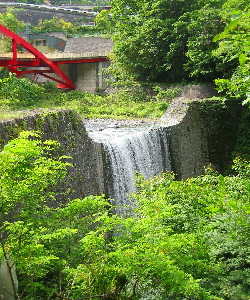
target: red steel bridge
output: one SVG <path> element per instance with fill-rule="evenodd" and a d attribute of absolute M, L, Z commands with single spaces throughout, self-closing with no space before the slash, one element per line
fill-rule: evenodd
<path fill-rule="evenodd" d="M 64 73 L 60 66 L 66 64 L 93 63 L 107 61 L 107 54 L 89 53 L 80 54 L 68 53 L 61 53 L 45 55 L 24 39 L 4 26 L 0 24 L 0 33 L 11 40 L 12 46 L 12 52 L 0 54 L 0 67 L 5 67 L 11 72 L 16 74 L 17 77 L 29 74 L 40 75 L 56 82 L 58 88 L 69 89 L 75 89 L 75 85 L 65 72 Z"/>

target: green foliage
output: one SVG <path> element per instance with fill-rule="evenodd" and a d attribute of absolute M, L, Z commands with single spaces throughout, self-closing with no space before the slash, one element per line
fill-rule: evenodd
<path fill-rule="evenodd" d="M 119 227 L 120 233 L 114 236 L 116 248 L 112 256 L 127 280 L 127 287 L 124 288 L 125 298 L 129 296 L 133 299 L 144 299 L 151 296 L 151 299 L 215 299 L 219 297 L 223 299 L 247 299 L 249 295 L 249 224 L 250 193 L 249 184 L 249 173 L 244 173 L 244 177 L 225 177 L 212 172 L 205 176 L 180 182 L 174 181 L 172 175 L 165 175 L 146 182 L 139 182 L 140 191 L 135 197 L 137 201 L 136 215 L 123 221 L 123 227 Z"/>
<path fill-rule="evenodd" d="M 65 173 L 65 167 L 68 164 L 51 159 L 51 153 L 58 144 L 52 141 L 46 141 L 44 142 L 34 139 L 39 137 L 38 133 L 23 132 L 20 137 L 10 142 L 4 148 L 0 155 L 1 177 L 0 176 L 1 194 L 1 211 L 0 215 L 1 220 L 8 220 L 9 217 L 19 215 L 19 218 L 25 217 L 31 214 L 35 215 L 40 214 L 39 209 L 48 199 L 48 193 L 45 197 L 44 192 L 49 186 L 53 186 Z M 59 174 L 55 174 L 58 169 Z"/>
<path fill-rule="evenodd" d="M 49 140 L 42 142 L 38 133 L 22 132 L 19 138 L 13 140 L 6 145 L 0 155 L 0 165 L 1 169 L 0 182 L 0 218 L 1 222 L 0 229 L 0 242 L 1 248 L 0 252 L 5 258 L 11 256 L 11 258 L 16 264 L 19 272 L 23 273 L 30 277 L 34 278 L 43 276 L 51 263 L 56 257 L 45 248 L 39 240 L 39 234 L 42 235 L 46 232 L 43 227 L 44 217 L 49 210 L 47 204 L 54 199 L 54 193 L 48 191 L 53 186 L 66 174 L 66 168 L 69 164 L 59 160 L 52 159 L 51 155 L 58 146 L 58 143 Z"/>
<path fill-rule="evenodd" d="M 208 81 L 211 80 L 222 73 L 227 73 L 230 66 L 225 65 L 221 59 L 213 56 L 212 51 L 216 48 L 217 44 L 213 42 L 213 37 L 218 33 L 224 29 L 224 24 L 220 15 L 220 9 L 208 3 L 203 8 L 184 14 L 175 25 L 177 32 L 187 29 L 187 39 L 186 48 L 187 50 L 185 54 L 187 58 L 184 67 L 191 78 Z"/>
<path fill-rule="evenodd" d="M 32 30 L 33 32 L 37 33 L 56 32 L 63 32 L 66 34 L 72 34 L 77 32 L 77 26 L 70 22 L 67 22 L 61 18 L 54 17 L 51 19 L 42 19 L 37 26 L 33 27 Z"/>
<path fill-rule="evenodd" d="M 110 203 L 101 196 L 90 196 L 83 199 L 76 199 L 55 208 L 48 205 L 54 194 L 50 192 L 51 186 L 64 176 L 68 164 L 51 156 L 58 144 L 51 141 L 42 142 L 37 134 L 24 132 L 19 138 L 10 142 L 0 154 L 0 164 L 2 172 L 0 178 L 1 231 L 0 240 L 1 247 L 0 254 L 10 258 L 15 263 L 19 277 L 19 290 L 23 300 L 55 298 L 80 299 L 84 298 L 129 299 L 210 299 L 247 300 L 249 295 L 249 253 L 250 249 L 249 222 L 250 196 L 249 173 L 249 162 L 237 160 L 235 166 L 238 176 L 225 177 L 214 172 L 211 168 L 207 170 L 207 175 L 182 181 L 175 181 L 173 173 L 165 174 L 146 181 L 138 177 L 138 193 L 132 196 L 137 200 L 137 206 L 133 214 L 121 217 L 109 214 Z"/>
<path fill-rule="evenodd" d="M 0 67 L 0 79 L 5 78 L 9 76 L 9 72 L 6 68 L 2 67 Z"/>
<path fill-rule="evenodd" d="M 106 96 L 102 96 L 94 95 L 87 93 L 72 92 L 68 94 L 64 106 L 75 110 L 85 117 L 90 118 L 110 118 L 121 119 L 144 118 L 156 118 L 161 116 L 167 108 L 169 104 L 165 101 L 161 99 L 156 101 L 147 101 L 144 91 L 133 91 L 125 89 L 120 89 L 116 93 Z M 71 97 L 72 101 L 69 101 Z"/>
<path fill-rule="evenodd" d="M 5 106 L 16 109 L 16 108 L 27 107 L 37 104 L 41 99 L 44 95 L 45 89 L 42 87 L 25 78 L 18 78 L 10 73 L 9 76 L 2 79 L 0 79 L 0 106 L 4 107 Z"/>
<path fill-rule="evenodd" d="M 0 23 L 5 26 L 9 28 L 10 30 L 15 32 L 17 33 L 22 32 L 25 28 L 25 24 L 21 21 L 18 20 L 15 14 L 15 10 L 12 8 L 7 8 L 7 10 L 5 13 L 1 13 L 0 16 Z"/>
<path fill-rule="evenodd" d="M 65 162 L 65 157 L 53 158 L 59 146 L 57 142 L 49 140 L 42 142 L 38 133 L 22 132 L 18 138 L 8 143 L 0 154 L 0 164 L 1 168 L 0 183 L 0 257 L 12 261 L 10 268 L 15 264 L 19 278 L 19 284 L 23 299 L 43 299 L 54 293 L 57 288 L 63 275 L 63 270 L 80 263 L 79 248 L 79 242 L 84 235 L 93 230 L 100 215 L 104 217 L 108 203 L 101 197 L 88 197 L 83 200 L 77 199 L 57 208 L 50 207 L 55 198 L 55 194 L 52 189 L 65 175 L 69 163 Z"/>
<path fill-rule="evenodd" d="M 97 25 L 109 34 L 113 34 L 115 45 L 111 58 L 113 63 L 109 69 L 115 79 L 123 82 L 127 80 L 144 81 L 173 81 L 191 78 L 201 81 L 210 81 L 220 77 L 216 82 L 219 91 L 229 96 L 243 99 L 248 104 L 249 84 L 249 4 L 246 0 L 237 1 L 232 0 L 204 1 L 200 0 L 192 1 L 164 1 L 160 0 L 152 2 L 146 0 L 126 2 L 122 1 L 113 1 L 112 14 L 102 13 L 97 18 Z M 239 62 L 237 67 L 237 59 Z"/>
<path fill-rule="evenodd" d="M 38 33 L 59 32 L 63 32 L 67 37 L 78 36 L 91 35 L 95 35 L 99 33 L 99 29 L 95 26 L 79 25 L 73 24 L 72 22 L 68 22 L 61 18 L 55 17 L 52 18 L 52 19 L 45 20 L 47 19 L 40 20 L 39 24 L 37 25 L 32 28 L 32 32 L 34 33 Z M 89 20 L 84 18 L 83 16 L 82 22 L 84 23 Z"/>
<path fill-rule="evenodd" d="M 235 70 L 230 79 L 223 79 L 225 78 L 215 80 L 215 85 L 216 83 L 218 92 L 225 94 L 226 96 L 230 98 L 234 98 L 243 100 L 243 104 L 249 104 L 250 102 L 250 97 L 249 99 L 250 92 L 249 88 L 250 84 L 249 74 L 250 66 L 249 64 L 247 64 L 243 66 L 238 66 Z"/>
<path fill-rule="evenodd" d="M 227 96 L 244 100 L 243 104 L 249 104 L 250 100 L 250 79 L 249 75 L 250 67 L 250 59 L 249 55 L 250 51 L 249 39 L 250 21 L 250 7 L 248 1 L 235 1 L 229 0 L 225 3 L 223 13 L 227 23 L 227 25 L 222 33 L 218 34 L 214 39 L 214 41 L 220 41 L 219 47 L 214 54 L 218 57 L 223 55 L 226 62 L 230 62 L 234 60 L 238 60 L 238 63 L 230 77 L 219 79 L 215 81 L 218 87 L 219 92 L 224 92 Z"/>
<path fill-rule="evenodd" d="M 100 36 L 100 29 L 95 26 L 84 25 L 84 24 L 76 27 L 74 33 L 71 35 L 75 37 L 86 36 Z"/>
<path fill-rule="evenodd" d="M 57 89 L 53 83 L 47 83 L 42 86 L 34 83 L 24 78 L 16 78 L 13 74 L 6 78 L 0 79 L 0 91 L 2 96 L 0 96 L 0 109 L 5 112 L 2 116 L 10 114 L 10 110 L 38 108 L 59 108 L 72 109 L 76 111 L 86 118 L 112 118 L 119 119 L 142 118 L 156 118 L 161 116 L 167 108 L 169 104 L 166 100 L 168 92 L 159 92 L 157 96 L 151 101 L 152 96 L 145 91 L 142 87 L 138 86 L 130 89 L 126 88 L 120 89 L 115 93 L 106 96 L 97 95 L 86 92 L 78 91 L 74 91 L 64 92 Z"/>
<path fill-rule="evenodd" d="M 113 39 L 115 43 L 113 54 L 111 57 L 113 61 L 112 71 L 114 77 L 122 80 L 128 76 L 140 81 L 172 81 L 181 80 L 191 77 L 200 80 L 210 80 L 222 72 L 221 66 L 215 66 L 220 60 L 212 56 L 211 52 L 216 46 L 212 41 L 214 35 L 220 32 L 224 26 L 219 13 L 221 6 L 225 1 L 202 1 L 198 0 L 194 1 L 166 1 L 160 0 L 152 2 L 147 0 L 131 1 L 126 2 L 118 0 L 112 3 L 111 15 L 102 13 L 96 22 L 108 33 L 113 33 Z"/>
<path fill-rule="evenodd" d="M 153 89 L 156 94 L 154 97 L 155 99 L 159 101 L 166 100 L 171 100 L 181 95 L 182 91 L 182 89 L 180 88 L 174 87 L 176 88 L 171 88 L 163 89 L 159 86 L 154 86 Z"/>
<path fill-rule="evenodd" d="M 98 30 L 103 33 L 110 34 L 113 32 L 113 23 L 110 14 L 111 13 L 107 10 L 101 10 L 98 14 L 95 19 L 95 21 L 97 25 Z"/>
<path fill-rule="evenodd" d="M 25 26 L 24 22 L 18 20 L 15 14 L 15 10 L 12 8 L 7 8 L 6 12 L 2 13 L 0 13 L 0 24 L 1 24 L 10 29 L 10 30 L 15 32 L 18 33 L 22 32 L 25 28 Z M 0 41 L 0 51 L 2 52 L 6 52 L 11 51 L 11 40 L 8 38 L 4 36 L 1 36 Z"/>

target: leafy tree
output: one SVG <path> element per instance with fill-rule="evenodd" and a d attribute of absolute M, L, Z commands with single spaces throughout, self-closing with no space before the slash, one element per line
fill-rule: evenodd
<path fill-rule="evenodd" d="M 10 30 L 15 32 L 17 33 L 22 32 L 25 28 L 25 24 L 21 21 L 18 20 L 15 14 L 15 10 L 12 8 L 7 8 L 6 12 L 0 14 L 0 23 L 5 26 L 9 28 Z"/>
<path fill-rule="evenodd" d="M 37 84 L 31 81 L 26 78 L 17 78 L 14 74 L 9 73 L 8 77 L 3 77 L 5 78 L 0 79 L 0 105 L 3 106 L 13 108 L 28 107 L 38 103 L 44 95 L 45 89 Z"/>
<path fill-rule="evenodd" d="M 101 10 L 98 14 L 95 19 L 96 25 L 97 23 L 97 28 L 102 32 L 108 34 L 106 35 L 111 35 L 113 31 L 114 28 L 113 25 L 110 13 L 108 10 Z"/>
<path fill-rule="evenodd" d="M 54 160 L 50 155 L 51 151 L 58 143 L 50 141 L 43 142 L 36 140 L 39 136 L 35 133 L 23 132 L 18 139 L 11 141 L 0 154 L 0 164 L 1 168 L 0 183 L 0 218 L 1 222 L 0 229 L 0 246 L 1 244 L 0 256 L 4 256 L 8 263 L 10 258 L 16 264 L 18 269 L 21 273 L 38 275 L 44 274 L 44 269 L 55 259 L 53 255 L 49 255 L 48 251 L 34 238 L 39 232 L 43 233 L 44 231 L 42 227 L 44 215 L 46 213 L 48 201 L 53 200 L 53 193 L 46 190 L 61 179 L 65 173 L 67 165 L 66 163 Z"/>
<path fill-rule="evenodd" d="M 135 197 L 137 201 L 137 207 L 133 215 L 111 222 L 106 220 L 106 228 L 101 226 L 84 237 L 81 242 L 83 259 L 81 265 L 71 269 L 67 276 L 71 287 L 69 294 L 72 299 L 78 299 L 84 296 L 97 295 L 111 299 L 232 299 L 247 299 L 249 295 L 249 234 L 248 229 L 250 224 L 248 215 L 250 194 L 249 185 L 249 161 L 242 169 L 242 164 L 238 162 L 235 167 L 241 171 L 241 176 L 233 177 L 225 177 L 211 172 L 205 176 L 180 182 L 174 180 L 173 175 L 169 174 L 139 183 L 141 190 Z M 105 239 L 108 227 L 112 233 L 111 239 Z"/>
<path fill-rule="evenodd" d="M 224 92 L 227 96 L 241 99 L 246 101 L 244 103 L 250 103 L 250 79 L 249 75 L 250 69 L 250 48 L 249 41 L 250 19 L 250 6 L 248 1 L 237 1 L 228 0 L 224 6 L 224 17 L 227 21 L 227 25 L 222 33 L 218 34 L 214 39 L 214 41 L 220 41 L 219 47 L 215 52 L 215 56 L 224 56 L 225 62 L 230 62 L 237 59 L 238 63 L 230 77 L 226 76 L 224 78 L 216 80 L 216 83 L 220 92 Z"/>
<path fill-rule="evenodd" d="M 175 181 L 173 174 L 166 174 L 147 181 L 138 178 L 139 192 L 133 196 L 137 201 L 137 207 L 132 215 L 121 217 L 109 214 L 109 202 L 102 197 L 90 196 L 84 199 L 77 199 L 57 207 L 49 205 L 55 196 L 50 187 L 64 177 L 68 163 L 52 158 L 57 143 L 50 141 L 42 142 L 37 134 L 25 132 L 18 138 L 10 142 L 0 154 L 0 164 L 2 172 L 0 178 L 1 231 L 0 240 L 1 247 L 0 255 L 15 262 L 19 277 L 20 291 L 24 300 L 53 298 L 72 299 L 92 298 L 117 299 L 214 299 L 248 299 L 249 293 L 249 202 L 250 196 L 249 181 L 250 167 L 247 161 L 236 160 L 234 169 L 238 172 L 238 176 L 224 177 L 209 170 L 207 175 L 183 181 Z"/>
<path fill-rule="evenodd" d="M 190 78 L 201 80 L 210 81 L 223 73 L 229 72 L 231 65 L 225 65 L 221 59 L 212 55 L 212 51 L 217 47 L 217 44 L 213 42 L 213 37 L 218 33 L 224 29 L 224 23 L 221 18 L 220 13 L 220 8 L 206 4 L 203 8 L 184 14 L 175 25 L 176 31 L 180 33 L 181 38 L 182 31 L 187 31 L 186 54 L 185 52 L 186 60 L 184 67 Z"/>
<path fill-rule="evenodd" d="M 22 132 L 19 137 L 8 143 L 0 154 L 0 164 L 1 168 L 0 185 L 0 258 L 5 258 L 10 268 L 15 264 L 19 279 L 20 293 L 22 293 L 22 299 L 44 299 L 60 291 L 60 285 L 63 284 L 64 290 L 67 284 L 64 272 L 76 264 L 80 264 L 79 242 L 84 235 L 95 228 L 95 224 L 100 215 L 104 216 L 108 203 L 101 197 L 88 197 L 83 200 L 77 199 L 61 206 L 57 204 L 58 208 L 53 207 L 52 203 L 55 203 L 55 195 L 53 188 L 64 176 L 69 163 L 65 162 L 66 157 L 53 158 L 58 150 L 59 143 L 50 140 L 42 142 L 38 133 Z M 16 290 L 16 300 L 19 294 Z"/>
<path fill-rule="evenodd" d="M 15 32 L 18 33 L 22 32 L 25 28 L 25 23 L 21 21 L 18 20 L 15 14 L 15 10 L 12 8 L 7 8 L 7 11 L 4 13 L 0 13 L 0 24 L 1 24 L 10 29 L 10 30 Z M 11 50 L 11 40 L 8 38 L 4 36 L 0 38 L 1 44 L 0 50 L 3 52 L 4 51 L 6 52 Z"/>
<path fill-rule="evenodd" d="M 67 22 L 61 18 L 53 17 L 52 19 L 46 20 L 45 19 L 40 21 L 38 25 L 33 28 L 33 31 L 37 33 L 43 32 L 41 33 L 52 32 L 63 32 L 67 34 L 72 34 L 77 32 L 77 26 L 70 22 Z"/>
<path fill-rule="evenodd" d="M 109 31 L 112 23 L 113 28 L 113 37 L 115 44 L 112 58 L 114 63 L 113 68 L 113 72 L 117 78 L 131 76 L 137 80 L 172 81 L 188 78 L 190 76 L 200 79 L 210 80 L 220 71 L 215 68 L 216 59 L 212 57 L 211 50 L 216 47 L 212 42 L 213 35 L 219 32 L 222 28 L 223 24 L 219 15 L 219 10 L 224 1 L 212 1 L 207 2 L 199 0 L 193 1 L 167 1 L 159 0 L 154 2 L 146 0 L 135 1 L 131 0 L 126 2 L 118 0 L 113 2 L 111 11 L 112 17 L 110 21 L 110 15 L 106 16 L 106 25 Z M 100 19 L 100 24 L 104 23 L 104 14 Z M 197 61 L 200 62 L 197 69 Z M 201 54 L 205 51 L 205 55 Z"/>

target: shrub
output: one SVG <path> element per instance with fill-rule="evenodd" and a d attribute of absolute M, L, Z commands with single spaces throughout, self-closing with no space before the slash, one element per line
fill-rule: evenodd
<path fill-rule="evenodd" d="M 121 217 L 109 214 L 110 203 L 101 196 L 90 196 L 83 199 L 75 199 L 57 208 L 49 207 L 47 200 L 54 196 L 47 189 L 65 175 L 67 164 L 52 158 L 51 152 L 57 144 L 51 141 L 41 142 L 37 134 L 23 133 L 19 138 L 9 143 L 0 154 L 0 164 L 2 172 L 0 178 L 0 230 L 5 234 L 0 235 L 0 257 L 9 255 L 15 263 L 19 277 L 20 292 L 23 300 L 55 298 L 79 299 L 88 298 L 125 299 L 152 299 L 221 300 L 248 299 L 250 286 L 249 265 L 250 240 L 249 231 L 250 222 L 249 217 L 250 196 L 249 181 L 249 162 L 237 161 L 236 169 L 239 175 L 225 177 L 209 170 L 207 175 L 182 181 L 176 181 L 170 172 L 146 181 L 138 178 L 139 192 L 133 196 L 137 201 L 137 206 L 132 215 Z"/>
<path fill-rule="evenodd" d="M 9 76 L 0 80 L 0 105 L 10 106 L 11 108 L 28 107 L 38 104 L 44 94 L 45 90 L 43 87 L 36 84 L 25 78 L 18 78 L 12 74 L 9 74 Z"/>

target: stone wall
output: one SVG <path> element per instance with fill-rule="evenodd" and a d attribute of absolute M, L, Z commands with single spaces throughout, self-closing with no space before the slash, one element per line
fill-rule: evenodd
<path fill-rule="evenodd" d="M 204 167 L 211 163 L 219 172 L 224 172 L 231 162 L 231 154 L 236 139 L 241 110 L 241 108 L 236 102 L 229 102 L 223 106 L 214 101 L 196 100 L 181 100 L 179 99 L 174 101 L 170 107 L 161 119 L 162 124 L 167 132 L 170 152 L 172 169 L 179 179 L 201 175 L 204 171 Z M 72 156 L 73 167 L 69 169 L 69 173 L 62 188 L 58 188 L 59 194 L 70 187 L 69 198 L 82 197 L 92 194 L 101 194 L 105 193 L 107 185 L 104 181 L 107 173 L 107 155 L 104 153 L 102 145 L 92 141 L 89 137 L 84 126 L 83 122 L 77 114 L 71 111 L 52 111 L 47 113 L 35 112 L 23 118 L 0 122 L 0 148 L 12 138 L 16 137 L 21 130 L 29 130 L 34 129 L 43 132 L 43 139 L 53 139 L 59 141 L 62 147 L 62 154 Z"/>
<path fill-rule="evenodd" d="M 43 139 L 51 139 L 59 141 L 61 145 L 63 155 L 68 155 L 72 157 L 71 161 L 73 165 L 69 170 L 69 174 L 61 188 L 58 188 L 59 194 L 65 190 L 70 189 L 68 198 L 81 197 L 92 194 L 100 194 L 104 193 L 104 184 L 102 181 L 102 149 L 101 145 L 92 142 L 86 132 L 83 122 L 77 114 L 71 111 L 52 111 L 47 113 L 35 112 L 23 118 L 0 122 L 0 144 L 1 148 L 11 139 L 17 137 L 18 133 L 23 130 L 38 130 L 43 132 Z"/>
<path fill-rule="evenodd" d="M 216 101 L 210 101 L 200 102 L 199 107 L 199 112 L 204 125 L 206 129 L 207 139 L 208 148 L 209 160 L 216 170 L 221 173 L 227 173 L 231 166 L 232 162 L 232 154 L 235 150 L 235 146 L 238 138 L 239 132 L 239 125 L 241 121 L 243 109 L 242 104 L 237 102 L 236 100 L 230 100 L 232 101 L 227 101 L 222 105 Z"/>
<path fill-rule="evenodd" d="M 204 166 L 208 164 L 209 162 L 208 148 L 205 128 L 200 116 L 197 103 L 191 103 L 187 101 L 180 101 L 174 101 L 162 118 L 162 120 L 167 128 L 169 140 L 169 147 L 171 158 L 172 169 L 178 178 L 185 178 L 195 176 L 202 174 L 204 170 Z"/>
<path fill-rule="evenodd" d="M 204 173 L 204 168 L 210 164 L 220 172 L 225 172 L 231 163 L 231 155 L 236 141 L 238 126 L 241 114 L 241 106 L 234 102 L 229 101 L 224 104 L 211 100 L 192 100 L 176 99 L 169 108 L 161 119 L 168 132 L 169 144 L 171 158 L 172 168 L 178 179 L 182 179 L 200 175 Z"/>

